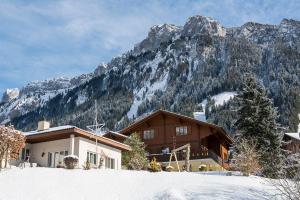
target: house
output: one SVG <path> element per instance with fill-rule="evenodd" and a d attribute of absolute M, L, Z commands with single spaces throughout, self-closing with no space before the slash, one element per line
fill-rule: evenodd
<path fill-rule="evenodd" d="M 172 112 L 161 110 L 157 110 L 151 114 L 135 122 L 122 130 L 118 132 L 107 132 L 104 136 L 122 142 L 128 136 L 134 132 L 138 133 L 146 145 L 146 149 L 149 154 L 149 160 L 154 157 L 165 165 L 168 163 L 171 150 L 182 146 L 189 143 L 191 145 L 190 162 L 192 171 L 198 171 L 199 166 L 204 164 L 213 167 L 218 167 L 224 169 L 228 169 L 227 158 L 228 160 L 229 148 L 233 142 L 232 138 L 230 137 L 222 127 Z M 184 153 L 182 153 L 177 155 L 181 166 L 183 165 Z"/>
<path fill-rule="evenodd" d="M 54 127 L 50 127 L 49 122 L 43 121 L 38 122 L 38 130 L 23 133 L 26 135 L 26 145 L 20 155 L 20 160 L 14 163 L 17 164 L 24 160 L 29 159 L 29 163 L 35 163 L 39 166 L 44 167 L 63 167 L 63 158 L 67 155 L 76 155 L 79 159 L 78 167 L 82 167 L 86 161 L 89 161 L 93 167 L 100 166 L 102 168 L 121 169 L 121 155 L 122 151 L 129 151 L 131 147 L 111 139 L 93 134 L 85 130 L 70 125 Z"/>
<path fill-rule="evenodd" d="M 290 151 L 292 153 L 300 153 L 300 122 L 298 126 L 298 131 L 294 133 L 285 133 L 283 139 L 286 143 L 287 141 L 286 148 L 286 149 Z M 299 115 L 299 120 L 300 118 L 300 113 Z"/>
<path fill-rule="evenodd" d="M 284 141 L 288 142 L 286 146 L 286 149 L 290 151 L 292 153 L 300 153 L 300 132 L 296 133 L 285 133 L 284 136 Z"/>

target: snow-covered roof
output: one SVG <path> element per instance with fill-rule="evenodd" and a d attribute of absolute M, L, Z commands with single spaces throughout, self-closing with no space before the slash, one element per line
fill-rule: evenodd
<path fill-rule="evenodd" d="M 296 139 L 300 141 L 300 133 L 285 133 L 285 135 L 287 135 L 291 137 L 292 138 Z"/>
<path fill-rule="evenodd" d="M 122 137 L 127 138 L 129 137 L 125 135 L 118 132 L 112 131 L 110 131 L 105 134 L 111 133 L 115 135 L 121 136 Z"/>
<path fill-rule="evenodd" d="M 36 130 L 34 131 L 26 132 L 22 133 L 27 136 L 29 135 L 33 135 L 37 134 L 46 133 L 54 131 L 64 130 L 66 129 L 75 128 L 75 126 L 67 125 L 63 125 L 65 126 L 60 126 L 54 127 L 41 131 Z"/>

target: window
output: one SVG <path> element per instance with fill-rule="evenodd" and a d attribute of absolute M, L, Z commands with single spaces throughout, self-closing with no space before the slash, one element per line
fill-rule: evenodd
<path fill-rule="evenodd" d="M 105 162 L 105 167 L 111 169 L 115 169 L 115 159 L 108 157 L 106 157 Z"/>
<path fill-rule="evenodd" d="M 176 127 L 176 135 L 180 136 L 181 135 L 187 135 L 188 132 L 187 127 L 188 126 L 179 126 L 181 127 Z"/>
<path fill-rule="evenodd" d="M 96 165 L 97 159 L 97 157 L 96 153 L 88 152 L 87 153 L 87 162 L 89 162 Z"/>
<path fill-rule="evenodd" d="M 29 155 L 30 154 L 29 149 L 23 148 L 22 151 L 21 156 L 21 160 L 24 160 L 28 159 Z"/>
<path fill-rule="evenodd" d="M 143 134 L 143 138 L 146 140 L 155 138 L 154 137 L 154 130 L 152 129 L 150 130 L 145 130 Z"/>

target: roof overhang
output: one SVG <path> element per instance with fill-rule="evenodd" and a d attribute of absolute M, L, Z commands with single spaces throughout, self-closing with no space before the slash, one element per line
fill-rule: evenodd
<path fill-rule="evenodd" d="M 32 143 L 30 144 L 45 142 L 57 140 L 70 138 L 70 134 L 71 136 L 72 134 L 76 137 L 81 137 L 94 141 L 98 140 L 96 141 L 99 143 L 113 147 L 122 150 L 126 151 L 130 151 L 132 149 L 127 145 L 108 138 L 96 135 L 92 133 L 76 127 L 71 127 L 73 128 L 68 128 L 66 129 L 48 132 L 38 133 L 31 135 L 27 135 L 26 138 L 26 143 Z"/>
<path fill-rule="evenodd" d="M 128 133 L 135 128 L 142 124 L 146 121 L 151 119 L 156 116 L 161 115 L 166 115 L 175 117 L 183 119 L 191 122 L 196 123 L 201 126 L 206 126 L 211 128 L 217 130 L 217 134 L 221 134 L 219 135 L 224 138 L 229 144 L 232 144 L 234 142 L 233 138 L 231 138 L 223 128 L 214 124 L 213 124 L 206 122 L 200 121 L 191 117 L 186 116 L 172 112 L 160 109 L 156 111 L 141 119 L 137 121 L 125 128 L 119 131 L 119 133 L 124 134 Z"/>

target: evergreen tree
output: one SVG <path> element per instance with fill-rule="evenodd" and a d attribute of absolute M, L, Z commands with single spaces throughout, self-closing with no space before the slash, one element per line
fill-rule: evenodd
<path fill-rule="evenodd" d="M 148 160 L 146 156 L 145 146 L 144 142 L 141 141 L 140 136 L 136 133 L 134 133 L 130 135 L 130 137 L 125 140 L 124 143 L 130 146 L 132 150 L 128 152 L 124 152 L 122 155 L 122 165 L 129 169 L 136 170 L 146 169 L 148 164 Z"/>
<path fill-rule="evenodd" d="M 253 74 L 246 74 L 243 85 L 242 91 L 237 96 L 240 106 L 238 110 L 238 119 L 235 125 L 238 133 L 238 139 L 254 140 L 257 144 L 257 150 L 260 155 L 260 164 L 262 167 L 262 171 L 263 175 L 267 177 L 276 178 L 281 168 L 282 163 L 281 148 L 281 135 L 279 131 L 279 128 L 276 122 L 277 116 L 277 112 L 273 105 L 272 101 L 268 98 L 265 90 L 257 81 Z"/>

